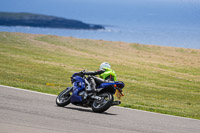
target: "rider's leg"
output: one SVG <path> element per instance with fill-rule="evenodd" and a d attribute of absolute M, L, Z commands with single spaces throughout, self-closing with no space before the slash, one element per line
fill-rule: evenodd
<path fill-rule="evenodd" d="M 99 85 L 105 82 L 105 80 L 101 78 L 97 77 L 94 77 L 95 82 L 98 86 Z M 99 89 L 95 88 L 95 92 L 99 92 L 104 88 L 97 88 Z"/>
<path fill-rule="evenodd" d="M 105 82 L 105 80 L 101 78 L 97 77 L 94 77 L 95 82 L 99 85 Z"/>
<path fill-rule="evenodd" d="M 90 81 L 91 87 L 93 92 L 97 91 L 96 90 L 96 84 L 94 78 L 91 78 Z"/>
<path fill-rule="evenodd" d="M 95 81 L 93 77 L 91 77 L 88 79 L 89 85 L 86 90 L 88 92 L 94 92 L 96 89 L 96 85 Z"/>
<path fill-rule="evenodd" d="M 100 88 L 98 90 L 96 87 L 96 84 L 100 84 L 104 82 L 104 80 L 100 78 L 96 77 L 93 77 L 89 79 L 89 81 L 91 88 L 92 92 L 98 92 L 103 89 Z"/>

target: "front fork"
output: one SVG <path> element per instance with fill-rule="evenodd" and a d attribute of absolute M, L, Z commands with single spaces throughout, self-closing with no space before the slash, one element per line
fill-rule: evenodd
<path fill-rule="evenodd" d="M 68 90 L 64 93 L 68 93 L 72 91 L 73 89 L 73 87 L 67 87 L 66 90 Z"/>

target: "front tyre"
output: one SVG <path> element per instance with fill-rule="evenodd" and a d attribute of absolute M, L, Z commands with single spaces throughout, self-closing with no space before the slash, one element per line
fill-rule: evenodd
<path fill-rule="evenodd" d="M 112 94 L 108 92 L 105 92 L 100 94 L 97 96 L 101 97 L 101 100 L 95 100 L 92 105 L 92 109 L 94 112 L 101 113 L 107 110 L 112 106 L 113 100 L 113 95 Z"/>
<path fill-rule="evenodd" d="M 63 107 L 69 104 L 70 102 L 71 97 L 70 92 L 68 89 L 63 90 L 58 96 L 57 95 L 56 102 L 57 106 Z"/>

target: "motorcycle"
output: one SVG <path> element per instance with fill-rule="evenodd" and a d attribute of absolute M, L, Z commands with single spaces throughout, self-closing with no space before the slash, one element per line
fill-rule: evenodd
<path fill-rule="evenodd" d="M 91 88 L 90 84 L 88 79 L 92 77 L 91 75 L 86 76 L 80 73 L 74 73 L 71 78 L 71 81 L 73 85 L 72 87 L 68 87 L 64 90 L 57 96 L 56 101 L 57 106 L 63 107 L 71 103 L 74 105 L 78 106 L 87 107 L 91 107 L 94 112 L 101 113 L 107 110 L 112 106 L 121 104 L 120 98 L 125 95 L 123 95 L 122 90 L 123 89 L 125 85 L 122 81 L 110 82 L 104 82 L 97 86 L 97 88 L 98 92 L 87 92 L 86 90 Z M 114 101 L 114 94 L 119 99 L 116 101 Z"/>

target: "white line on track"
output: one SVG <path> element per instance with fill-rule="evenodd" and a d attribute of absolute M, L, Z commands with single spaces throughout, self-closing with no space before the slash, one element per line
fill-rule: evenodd
<path fill-rule="evenodd" d="M 112 106 L 115 107 L 124 109 L 137 111 L 142 112 L 149 113 L 153 114 L 166 116 L 179 118 L 184 119 L 195 120 L 200 121 L 200 120 L 196 119 L 188 118 L 184 117 L 176 116 L 165 114 L 158 113 L 146 111 L 135 109 L 128 108 L 116 106 Z M 45 95 L 50 96 L 56 97 L 57 95 L 50 94 L 34 91 L 28 90 L 14 87 L 2 85 L 0 85 L 0 87 L 4 87 L 17 90 L 29 92 L 34 93 Z"/>

